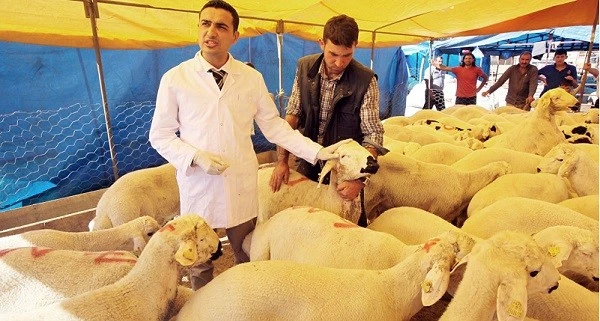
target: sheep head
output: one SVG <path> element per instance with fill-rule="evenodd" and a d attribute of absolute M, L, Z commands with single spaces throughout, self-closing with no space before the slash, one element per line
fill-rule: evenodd
<path fill-rule="evenodd" d="M 159 230 L 159 233 L 169 233 L 169 237 L 175 237 L 179 243 L 179 247 L 175 254 L 175 260 L 183 266 L 191 266 L 203 263 L 212 258 L 214 259 L 216 255 L 220 255 L 221 249 L 219 238 L 212 228 L 207 224 L 205 220 L 198 215 L 194 214 L 187 214 L 178 217 L 167 223 L 164 227 Z"/>
<path fill-rule="evenodd" d="M 599 275 L 599 256 L 598 233 L 593 231 L 572 226 L 552 226 L 537 233 L 533 236 L 536 241 L 542 248 L 547 250 L 547 254 L 556 268 L 562 267 L 564 271 L 572 271 L 593 279 L 598 279 Z"/>
<path fill-rule="evenodd" d="M 319 187 L 321 184 L 326 174 L 333 170 L 336 172 L 336 183 L 349 180 L 354 180 L 363 177 L 367 177 L 377 172 L 379 166 L 371 153 L 355 141 L 339 146 L 336 152 L 339 156 L 338 158 L 328 160 L 323 167 L 319 175 Z"/>
<path fill-rule="evenodd" d="M 576 105 L 578 101 L 575 97 L 563 89 L 559 87 L 549 90 L 531 105 L 537 109 L 540 108 L 545 108 L 549 110 L 551 114 L 553 114 L 558 111 L 567 111 L 572 106 Z"/>
<path fill-rule="evenodd" d="M 443 295 L 447 291 L 450 278 L 450 272 L 458 261 L 464 258 L 471 250 L 474 244 L 474 240 L 465 234 L 452 231 L 450 231 L 428 241 L 421 246 L 419 250 L 427 252 L 423 263 L 427 266 L 428 270 L 424 280 L 421 285 L 421 299 L 423 306 L 430 306 L 437 302 Z"/>
<path fill-rule="evenodd" d="M 560 275 L 544 252 L 533 238 L 524 234 L 510 231 L 502 231 L 485 240 L 478 242 L 469 255 L 469 261 L 465 277 L 475 269 L 479 273 L 486 271 L 488 275 L 488 282 L 492 282 L 497 288 L 496 304 L 498 320 L 523 320 L 526 314 L 528 294 L 545 292 L 549 293 L 558 287 L 558 282 Z"/>
<path fill-rule="evenodd" d="M 561 173 L 563 177 L 566 174 L 571 171 L 577 161 L 577 151 L 575 147 L 569 144 L 564 143 L 555 146 L 545 155 L 538 165 L 537 170 L 538 172 L 554 174 L 558 174 Z"/>
<path fill-rule="evenodd" d="M 148 241 L 153 234 L 160 229 L 160 226 L 155 219 L 149 216 L 142 216 L 124 224 L 130 224 L 136 232 L 134 233 L 132 238 L 134 247 L 133 252 L 137 255 L 141 254 Z"/>

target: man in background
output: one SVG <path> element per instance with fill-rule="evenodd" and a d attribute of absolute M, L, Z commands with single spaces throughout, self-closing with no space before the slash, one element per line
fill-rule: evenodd
<path fill-rule="evenodd" d="M 540 97 L 548 90 L 559 87 L 564 80 L 570 82 L 572 87 L 577 87 L 577 71 L 575 66 L 567 64 L 565 61 L 567 57 L 567 51 L 564 49 L 559 49 L 555 51 L 554 58 L 554 64 L 545 66 L 538 70 L 539 78 L 544 84 L 544 87 L 540 95 Z"/>
<path fill-rule="evenodd" d="M 477 102 L 477 94 L 485 85 L 488 79 L 488 75 L 483 72 L 483 70 L 475 65 L 475 56 L 471 53 L 464 53 L 460 66 L 454 67 L 448 67 L 436 62 L 434 64 L 438 69 L 455 73 L 457 83 L 456 98 L 455 105 L 475 105 Z M 480 85 L 477 87 L 477 81 L 480 76 L 483 79 Z"/>
<path fill-rule="evenodd" d="M 522 52 L 519 57 L 519 64 L 511 66 L 504 72 L 497 82 L 492 85 L 488 90 L 482 93 L 482 97 L 486 97 L 502 86 L 508 79 L 508 91 L 505 100 L 507 105 L 515 106 L 515 107 L 526 110 L 530 110 L 530 105 L 534 98 L 533 96 L 537 88 L 538 74 L 538 68 L 530 64 L 532 57 L 531 52 Z"/>
<path fill-rule="evenodd" d="M 439 111 L 445 109 L 444 93 L 443 91 L 446 72 L 435 67 L 430 66 L 426 68 L 424 74 L 424 78 L 426 86 L 425 95 L 425 103 L 422 109 L 432 109 L 434 105 Z M 435 57 L 435 65 L 442 65 L 442 57 Z"/>

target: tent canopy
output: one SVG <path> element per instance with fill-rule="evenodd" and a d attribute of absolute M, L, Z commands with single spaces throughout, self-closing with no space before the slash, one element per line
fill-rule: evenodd
<path fill-rule="evenodd" d="M 578 27 L 567 27 L 551 29 L 542 29 L 524 32 L 511 32 L 488 36 L 473 36 L 457 37 L 444 41 L 434 42 L 433 47 L 436 52 L 444 54 L 457 54 L 459 48 L 472 47 L 477 47 L 483 54 L 488 55 L 500 56 L 505 58 L 518 55 L 524 51 L 531 51 L 534 43 L 538 42 L 549 41 L 553 44 L 552 49 L 561 48 L 570 51 L 588 51 L 592 26 L 580 26 Z M 598 51 L 599 37 L 600 30 L 597 29 L 594 40 L 594 49 Z"/>
<path fill-rule="evenodd" d="M 588 25 L 593 23 L 593 16 L 598 4 L 598 0 L 507 0 L 494 2 L 474 0 L 417 1 L 409 0 L 377 0 L 350 3 L 340 0 L 297 0 L 293 1 L 273 0 L 229 0 L 241 16 L 240 32 L 243 38 L 269 32 L 274 34 L 277 30 L 309 40 L 317 40 L 322 33 L 322 26 L 329 17 L 339 14 L 346 14 L 355 18 L 361 28 L 359 47 L 384 47 L 415 43 L 434 38 L 490 33 L 499 28 L 503 31 L 514 31 L 565 25 Z M 90 19 L 86 17 L 88 3 L 93 3 L 97 9 L 97 25 L 100 47 L 110 49 L 150 49 L 190 45 L 196 43 L 198 13 L 205 1 L 171 0 L 28 0 L 26 5 L 19 1 L 0 0 L 0 40 L 26 43 L 78 47 L 93 47 Z M 536 16 L 547 10 L 569 13 L 560 14 L 533 21 L 522 16 Z"/>

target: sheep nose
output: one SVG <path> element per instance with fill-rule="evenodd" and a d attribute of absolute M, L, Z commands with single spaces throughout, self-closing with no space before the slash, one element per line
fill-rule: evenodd
<path fill-rule="evenodd" d="M 537 168 L 537 172 L 540 173 L 541 171 L 541 169 L 539 168 Z"/>
<path fill-rule="evenodd" d="M 360 173 L 365 173 L 374 174 L 378 171 L 379 167 L 379 166 L 376 160 L 371 156 L 370 155 L 367 159 L 367 164 L 366 168 L 361 169 Z"/>
<path fill-rule="evenodd" d="M 555 290 L 558 289 L 558 285 L 559 287 L 558 282 L 555 286 L 551 287 L 548 291 L 549 294 Z"/>
<path fill-rule="evenodd" d="M 597 277 L 593 276 L 592 279 L 597 282 L 598 281 L 600 280 L 599 277 Z"/>

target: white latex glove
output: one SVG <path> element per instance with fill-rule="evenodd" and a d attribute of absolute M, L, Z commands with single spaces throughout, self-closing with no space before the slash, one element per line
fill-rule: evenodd
<path fill-rule="evenodd" d="M 199 166 L 204 171 L 208 174 L 213 175 L 219 175 L 223 173 L 229 166 L 229 165 L 218 156 L 202 151 L 197 151 L 193 158 L 193 163 Z"/>
<path fill-rule="evenodd" d="M 331 159 L 339 158 L 339 154 L 335 153 L 335 152 L 340 146 L 348 143 L 352 141 L 352 139 L 346 139 L 326 147 L 320 149 L 316 156 L 318 160 L 323 160 L 325 161 Z"/>

